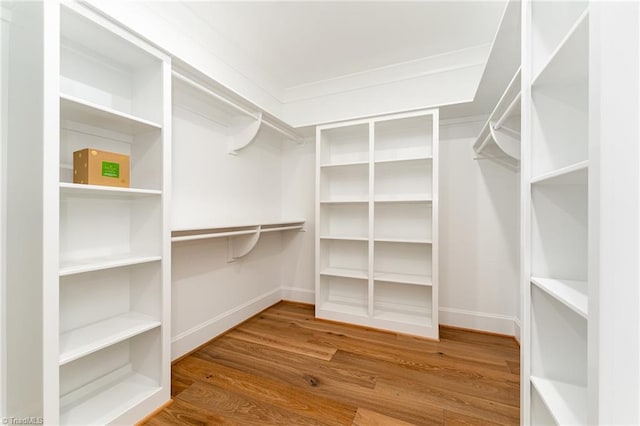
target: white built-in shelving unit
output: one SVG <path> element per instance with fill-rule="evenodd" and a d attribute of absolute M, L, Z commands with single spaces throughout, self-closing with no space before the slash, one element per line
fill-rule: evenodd
<path fill-rule="evenodd" d="M 139 419 L 169 399 L 168 356 L 169 324 L 170 236 L 168 227 L 170 128 L 170 61 L 168 57 L 100 17 L 79 6 L 60 6 L 60 212 L 59 241 L 60 264 L 59 317 L 59 389 L 50 391 L 50 395 L 59 395 L 59 413 L 49 413 L 49 422 L 64 424 L 96 424 Z M 131 188 L 73 184 L 72 171 L 73 152 L 87 147 L 129 155 L 131 160 Z"/>
<path fill-rule="evenodd" d="M 589 371 L 594 369 L 594 361 L 590 355 L 590 328 L 595 326 L 591 316 L 589 262 L 597 262 L 589 247 L 589 234 L 595 230 L 590 224 L 589 195 L 591 191 L 589 180 L 589 7 L 587 2 L 556 2 L 534 1 L 526 4 L 523 26 L 524 53 L 522 99 L 524 124 L 523 153 L 523 265 L 525 338 L 523 344 L 523 423 L 528 424 L 594 424 L 589 400 L 595 389 Z"/>
<path fill-rule="evenodd" d="M 14 167 L 10 172 L 29 197 L 13 191 L 12 201 L 22 205 L 23 217 L 13 216 L 12 222 L 29 242 L 31 252 L 19 252 L 31 265 L 16 263 L 10 279 L 18 285 L 10 290 L 13 301 L 31 300 L 38 319 L 25 327 L 19 316 L 14 317 L 16 332 L 33 335 L 33 345 L 14 343 L 11 350 L 13 378 L 9 385 L 17 390 L 9 402 L 12 416 L 42 416 L 44 424 L 77 425 L 100 424 L 132 424 L 170 400 L 169 324 L 171 243 L 169 226 L 171 127 L 171 58 L 80 2 L 15 2 L 18 21 L 12 30 L 16 43 L 12 59 L 12 87 L 21 89 L 23 100 L 12 99 L 12 118 L 16 124 L 11 139 Z M 130 156 L 130 188 L 73 184 L 73 152 L 87 148 L 120 153 Z M 29 222 L 40 215 L 39 227 Z M 22 57 L 31 55 L 32 60 L 21 62 Z M 30 45 L 25 42 L 30 36 L 36 41 Z M 30 168 L 30 177 L 19 175 Z"/>
<path fill-rule="evenodd" d="M 521 72 L 520 67 L 511 80 L 497 104 L 487 120 L 473 146 L 478 159 L 490 159 L 513 170 L 518 170 L 520 165 L 521 151 Z"/>
<path fill-rule="evenodd" d="M 438 174 L 438 110 L 416 112 L 321 126 L 317 128 L 316 313 L 318 317 L 429 337 L 438 339 L 437 234 Z"/>

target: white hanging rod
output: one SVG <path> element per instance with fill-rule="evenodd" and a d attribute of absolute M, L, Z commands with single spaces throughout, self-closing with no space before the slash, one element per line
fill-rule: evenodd
<path fill-rule="evenodd" d="M 515 165 L 506 160 L 512 160 L 512 157 L 506 156 L 477 156 L 473 158 L 474 161 L 485 160 L 491 160 L 511 170 L 515 171 L 519 170 L 519 166 Z"/>
<path fill-rule="evenodd" d="M 294 141 L 299 142 L 303 141 L 301 137 L 293 133 L 291 133 L 283 129 L 272 123 L 266 119 L 265 119 L 263 115 L 263 119 L 262 122 L 270 128 Z"/>
<path fill-rule="evenodd" d="M 497 121 L 494 126 L 494 129 L 500 129 L 505 120 L 507 119 L 515 107 L 519 102 L 521 98 L 521 93 L 519 92 L 515 98 L 514 98 L 505 111 Z"/>
<path fill-rule="evenodd" d="M 478 148 L 476 152 L 482 152 L 485 147 L 491 138 L 491 133 L 489 132 L 483 141 Z M 486 125 L 490 126 L 491 124 L 489 123 Z"/>
<path fill-rule="evenodd" d="M 257 233 L 259 229 L 252 229 L 250 230 L 243 230 L 224 232 L 213 233 L 199 234 L 188 235 L 182 236 L 175 236 L 171 238 L 172 242 L 190 241 L 194 240 L 207 239 L 235 236 L 253 234 Z"/>
<path fill-rule="evenodd" d="M 211 96 L 220 101 L 242 113 L 250 117 L 257 119 L 257 114 L 233 102 L 221 95 L 215 92 L 174 70 L 172 70 L 172 75 L 178 79 L 210 96 Z M 280 127 L 264 118 L 264 115 L 261 122 L 263 123 L 275 131 L 294 141 L 299 142 L 303 141 L 301 137 Z"/>
<path fill-rule="evenodd" d="M 198 83 L 174 70 L 173 69 L 172 75 L 180 80 L 210 96 L 211 96 L 220 101 L 242 113 L 248 116 L 253 118 L 257 118 L 256 114 L 233 102 L 219 94 Z"/>

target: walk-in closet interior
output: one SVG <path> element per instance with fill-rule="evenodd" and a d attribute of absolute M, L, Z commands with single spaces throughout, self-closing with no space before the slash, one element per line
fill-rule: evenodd
<path fill-rule="evenodd" d="M 0 180 L 0 419 L 6 424 L 135 424 L 171 402 L 172 364 L 282 300 L 313 305 L 315 319 L 438 342 L 443 327 L 511 337 L 520 347 L 519 421 L 528 425 L 640 424 L 640 5 L 636 2 L 517 0 L 383 2 L 230 1 L 1 1 L 0 6 L 1 167 Z"/>

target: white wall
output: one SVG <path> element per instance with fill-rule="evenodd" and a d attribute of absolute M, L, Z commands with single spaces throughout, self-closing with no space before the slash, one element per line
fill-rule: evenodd
<path fill-rule="evenodd" d="M 281 219 L 283 183 L 283 159 L 280 141 L 261 129 L 255 142 L 235 156 L 228 154 L 227 130 L 201 113 L 202 109 L 188 109 L 189 95 L 173 93 L 181 103 L 173 107 L 173 139 L 172 228 L 229 226 L 234 224 L 267 223 Z M 181 356 L 281 299 L 283 238 L 295 238 L 296 232 L 291 237 L 276 232 L 262 235 L 255 249 L 246 256 L 232 263 L 227 263 L 227 239 L 223 238 L 176 243 L 172 247 L 172 359 Z"/>
<path fill-rule="evenodd" d="M 440 323 L 449 325 L 519 336 L 519 322 L 514 320 L 519 316 L 519 174 L 509 170 L 489 160 L 474 160 L 473 144 L 483 122 L 441 126 L 440 139 Z"/>
<path fill-rule="evenodd" d="M 282 299 L 310 303 L 315 303 L 315 162 L 315 137 L 305 139 L 304 145 L 292 147 L 283 150 L 282 165 L 282 175 L 283 193 L 282 214 L 306 218 L 305 231 L 299 235 L 289 234 L 284 236 L 286 243 L 283 250 L 282 272 L 283 284 Z"/>

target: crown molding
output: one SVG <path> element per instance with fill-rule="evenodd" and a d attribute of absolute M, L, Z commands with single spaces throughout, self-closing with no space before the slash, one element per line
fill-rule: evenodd
<path fill-rule="evenodd" d="M 284 91 L 282 102 L 286 104 L 347 92 L 354 91 L 381 86 L 403 81 L 421 79 L 433 74 L 451 72 L 461 69 L 485 64 L 491 48 L 491 43 L 481 45 L 450 52 L 386 66 L 346 75 L 287 88 Z"/>

